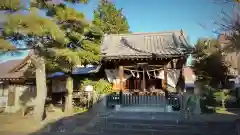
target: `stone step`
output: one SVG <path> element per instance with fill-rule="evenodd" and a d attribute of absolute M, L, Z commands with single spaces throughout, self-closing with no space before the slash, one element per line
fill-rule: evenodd
<path fill-rule="evenodd" d="M 144 120 L 168 120 L 170 121 L 183 120 L 183 119 L 182 115 L 178 112 L 170 112 L 172 113 L 164 112 L 150 112 L 152 113 L 146 112 L 116 112 L 114 113 L 107 118 L 111 118 L 124 119 L 129 119 L 133 120 L 131 119 Z"/>
<path fill-rule="evenodd" d="M 219 122 L 221 121 L 216 122 L 212 121 L 213 122 L 203 122 L 191 121 L 187 121 L 177 120 L 179 121 L 173 120 L 167 120 L 145 119 L 132 119 L 114 118 L 102 118 L 99 123 L 100 123 L 104 125 L 111 125 L 115 123 L 119 124 L 128 125 L 141 125 L 139 124 L 148 125 L 173 125 L 177 126 L 182 125 L 186 126 L 209 127 L 222 127 L 231 128 L 235 128 L 235 123 L 231 121 L 225 121 Z"/>
<path fill-rule="evenodd" d="M 87 129 L 87 131 L 92 132 L 99 132 L 107 130 L 114 130 L 118 131 L 125 130 L 135 130 L 154 131 L 175 131 L 182 132 L 180 131 L 193 132 L 198 132 L 207 133 L 211 132 L 216 133 L 224 133 L 235 132 L 236 130 L 234 127 L 230 128 L 222 127 L 218 126 L 220 127 L 209 126 L 211 127 L 192 126 L 180 125 L 146 125 L 142 124 L 136 125 L 138 124 L 132 125 L 121 124 L 105 125 L 100 125 L 98 124 L 94 126 Z"/>
<path fill-rule="evenodd" d="M 90 132 L 92 130 L 98 129 L 100 130 L 104 128 L 105 129 L 109 129 L 107 128 L 114 129 L 137 129 L 154 130 L 193 130 L 193 131 L 201 129 L 202 130 L 216 130 L 222 132 L 227 132 L 230 130 L 235 130 L 235 127 L 233 126 L 230 127 L 230 126 L 215 125 L 211 125 L 207 126 L 203 125 L 193 125 L 175 124 L 153 124 L 155 125 L 149 124 L 144 124 L 140 123 L 138 124 L 114 123 L 110 123 L 106 124 L 99 122 L 93 127 L 89 128 Z"/>
<path fill-rule="evenodd" d="M 144 131 L 128 130 L 114 131 L 110 130 L 112 131 L 93 133 L 81 133 L 63 132 L 51 132 L 33 133 L 29 133 L 17 132 L 13 133 L 5 132 L 0 132 L 1 135 L 114 135 L 112 134 L 117 135 L 177 135 L 181 134 L 188 135 L 238 135 L 235 133 L 209 133 L 205 134 L 197 132 L 193 132 L 195 133 L 184 131 L 185 132 L 173 131 Z"/>
<path fill-rule="evenodd" d="M 99 134 L 104 135 L 113 134 L 114 132 L 114 135 L 177 135 L 181 134 L 188 135 L 235 135 L 238 133 L 231 131 L 221 132 L 209 130 L 200 130 L 202 129 L 196 130 L 162 130 L 155 130 L 137 129 L 138 130 L 132 129 L 111 129 L 109 128 L 105 129 L 105 128 L 100 130 L 94 129 L 96 130 L 89 132 L 91 133 L 101 135 Z"/>
<path fill-rule="evenodd" d="M 172 134 L 179 133 L 188 135 L 195 134 L 204 135 L 202 134 L 213 135 L 218 135 L 222 134 L 227 135 L 232 135 L 236 134 L 236 128 L 235 123 L 231 122 L 200 122 L 182 121 L 178 121 L 178 122 L 170 120 L 161 120 L 139 119 L 133 119 L 113 118 L 103 118 L 92 127 L 86 128 L 89 133 L 97 134 L 101 133 L 107 134 L 112 133 L 121 135 L 124 134 L 124 135 L 137 134 L 141 135 L 148 134 L 166 134 L 164 133 Z"/>
<path fill-rule="evenodd" d="M 167 127 L 161 128 L 147 128 L 149 129 L 143 128 L 104 128 L 94 127 L 86 130 L 90 133 L 102 133 L 100 132 L 107 133 L 116 132 L 118 135 L 118 133 L 123 134 L 128 134 L 126 133 L 133 134 L 138 133 L 140 131 L 144 133 L 146 132 L 149 133 L 149 132 L 151 133 L 153 132 L 157 134 L 158 133 L 168 132 L 170 131 L 176 133 L 174 132 L 183 133 L 188 133 L 195 134 L 193 133 L 206 134 L 232 134 L 232 135 L 236 133 L 235 129 L 227 130 L 222 130 L 207 128 L 201 129 L 203 128 L 175 128 L 174 130 L 174 127 L 170 128 L 165 128 Z"/>
<path fill-rule="evenodd" d="M 135 115 L 140 116 L 170 116 L 171 114 L 171 116 L 175 115 L 176 116 L 180 116 L 180 112 L 173 113 L 165 112 L 132 112 L 128 111 L 130 112 L 115 112 L 114 115 L 115 117 L 122 116 L 137 116 Z"/>

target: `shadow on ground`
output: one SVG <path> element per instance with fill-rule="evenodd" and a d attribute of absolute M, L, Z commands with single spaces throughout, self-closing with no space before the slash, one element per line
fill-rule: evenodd
<path fill-rule="evenodd" d="M 69 116 L 64 117 L 55 121 L 53 121 L 49 123 L 43 123 L 44 126 L 40 129 L 28 135 L 43 135 L 47 133 L 80 133 L 84 132 L 86 127 L 91 126 L 91 124 L 94 124 L 98 119 L 98 118 L 103 116 L 107 114 L 107 113 L 111 111 L 105 107 L 102 107 L 102 104 L 100 103 L 94 105 L 92 105 L 94 106 L 87 111 Z"/>
<path fill-rule="evenodd" d="M 217 124 L 217 123 L 221 125 L 221 123 L 230 124 L 236 125 L 236 129 L 238 128 L 239 124 L 239 116 L 237 115 L 221 114 L 216 113 L 210 114 L 194 115 L 191 119 L 187 120 L 177 116 L 176 113 L 170 114 L 172 113 L 165 113 L 153 112 L 149 113 L 145 112 L 116 112 L 111 115 L 106 119 L 102 116 L 106 116 L 106 112 L 105 115 L 101 115 L 93 109 L 92 109 L 87 112 L 85 112 L 81 114 L 76 114 L 72 116 L 66 117 L 56 121 L 48 124 L 39 130 L 28 135 L 70 135 L 74 134 L 79 135 L 89 133 L 93 133 L 98 134 L 98 130 L 95 131 L 95 127 L 92 126 L 99 120 L 100 120 L 99 117 L 102 117 L 100 121 L 104 123 L 104 121 L 106 120 L 111 121 L 114 125 L 114 121 L 115 122 L 131 123 L 135 122 L 137 124 L 147 124 L 146 122 L 151 125 L 151 124 L 159 122 L 158 124 L 160 128 L 162 123 L 164 126 L 166 122 L 173 122 L 178 126 L 183 124 L 188 125 L 189 123 L 195 125 L 196 123 L 207 124 Z M 112 132 L 116 132 L 116 133 L 113 134 L 119 134 L 118 132 L 120 132 L 124 131 L 123 127 L 120 126 L 116 131 L 111 126 L 111 124 L 105 123 L 106 124 L 107 125 L 99 125 L 97 126 L 103 127 Z M 143 127 L 141 130 L 145 131 Z M 89 132 L 89 126 L 91 130 Z M 234 127 L 233 125 L 234 129 L 235 131 L 235 125 Z M 182 128 L 179 129 L 183 130 Z M 177 123 L 175 122 L 178 121 Z M 148 130 L 150 129 L 145 129 Z M 167 133 L 167 128 L 166 131 Z"/>
<path fill-rule="evenodd" d="M 42 123 L 42 126 L 40 126 L 34 130 L 31 130 L 31 132 L 25 133 L 24 132 L 18 133 L 21 131 L 15 131 L 15 128 L 22 128 L 22 126 L 31 126 L 30 123 L 26 125 L 25 123 L 23 124 L 24 121 L 20 121 L 18 122 L 18 126 L 12 127 L 11 133 L 9 132 L 4 132 L 8 135 L 68 135 L 75 134 L 77 135 L 86 134 L 86 130 L 85 129 L 89 127 L 92 127 L 97 121 L 102 120 L 107 116 L 109 116 L 108 119 L 116 119 L 121 120 L 125 119 L 127 121 L 143 121 L 147 120 L 151 122 L 158 121 L 178 121 L 178 123 L 182 123 L 181 122 L 185 123 L 186 121 L 181 115 L 176 115 L 176 113 L 172 114 L 171 113 L 145 112 L 121 112 L 121 111 L 113 113 L 111 109 L 107 109 L 101 106 L 103 105 L 100 104 L 96 104 L 88 111 L 70 116 L 64 117 L 60 119 L 53 121 L 49 123 Z M 237 115 L 227 114 L 213 113 L 209 114 L 195 115 L 190 119 L 187 122 L 204 122 L 208 123 L 215 122 L 233 122 L 237 125 L 239 125 L 237 121 L 239 118 L 240 111 L 238 109 L 234 109 L 234 110 L 229 109 L 228 111 L 233 113 Z M 8 123 L 8 119 L 6 119 L 5 123 Z M 122 127 L 121 129 L 117 129 L 119 130 L 123 130 Z M 5 135 L 5 134 L 0 133 L 1 135 Z M 109 115 L 109 114 L 114 114 L 110 116 Z M 29 117 L 28 120 L 29 122 Z"/>

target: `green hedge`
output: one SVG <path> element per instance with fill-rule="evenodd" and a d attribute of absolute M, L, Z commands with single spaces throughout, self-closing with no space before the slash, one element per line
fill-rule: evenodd
<path fill-rule="evenodd" d="M 112 89 L 112 84 L 107 81 L 103 79 L 101 79 L 97 81 L 93 81 L 88 79 L 83 79 L 85 80 L 81 81 L 80 85 L 80 89 L 83 90 L 86 85 L 92 85 L 94 89 L 95 92 L 97 92 L 97 94 L 107 94 L 113 92 Z"/>

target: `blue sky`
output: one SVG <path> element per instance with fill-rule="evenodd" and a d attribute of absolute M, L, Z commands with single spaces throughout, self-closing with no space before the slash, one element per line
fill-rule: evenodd
<path fill-rule="evenodd" d="M 132 32 L 152 32 L 178 30 L 183 29 L 188 36 L 191 44 L 195 44 L 198 38 L 203 37 L 212 37 L 217 36 L 212 31 L 218 27 L 213 24 L 213 18 L 221 19 L 220 15 L 222 9 L 227 12 L 232 12 L 232 5 L 228 4 L 218 4 L 214 3 L 214 0 L 111 0 L 116 4 L 117 8 L 123 8 L 123 14 L 127 17 L 130 28 Z M 86 5 L 80 4 L 74 5 L 69 3 L 68 5 L 76 9 L 85 13 L 87 19 L 91 20 L 93 16 L 93 10 L 98 6 L 98 0 L 89 0 L 89 3 Z M 12 56 L 7 56 L 0 59 L 10 59 L 15 58 Z M 205 28 L 199 25 L 199 23 L 203 24 L 207 27 Z"/>
<path fill-rule="evenodd" d="M 220 4 L 214 3 L 214 0 L 112 0 L 118 8 L 123 8 L 124 15 L 127 17 L 130 28 L 132 32 L 154 32 L 161 31 L 178 30 L 183 29 L 189 37 L 191 44 L 194 44 L 199 37 L 208 37 L 217 36 L 211 31 L 217 28 L 217 26 L 213 25 L 213 18 L 221 19 L 220 15 L 222 9 L 227 12 L 231 12 L 232 8 L 232 4 Z M 74 5 L 73 7 L 80 11 L 83 11 L 88 19 L 91 19 L 93 15 L 93 11 L 97 6 L 99 0 L 90 0 L 89 5 Z M 200 23 L 206 25 L 207 28 L 204 28 L 198 24 Z"/>

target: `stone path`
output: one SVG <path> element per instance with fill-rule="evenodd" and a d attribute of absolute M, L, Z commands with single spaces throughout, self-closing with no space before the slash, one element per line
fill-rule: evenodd
<path fill-rule="evenodd" d="M 98 135 L 110 135 L 114 133 L 114 135 L 177 135 L 181 134 L 190 135 L 237 135 L 236 125 L 234 119 L 225 121 L 211 121 L 214 119 L 206 119 L 208 118 L 202 120 L 198 119 L 189 121 L 184 121 L 179 114 L 175 113 L 147 113 L 143 112 L 143 113 L 137 112 L 139 113 L 133 112 L 117 112 L 105 118 L 101 118 L 95 125 L 87 128 L 87 134 Z"/>
<path fill-rule="evenodd" d="M 31 130 L 35 130 L 30 128 L 31 122 L 27 124 L 23 123 L 18 127 L 13 127 L 14 130 L 9 130 L 7 133 L 5 130 L 0 130 L 0 135 L 113 135 L 156 135 L 180 135 L 178 134 L 193 135 L 237 135 L 236 126 L 234 120 L 238 118 L 237 116 L 208 115 L 195 116 L 192 120 L 188 121 L 184 121 L 179 113 L 153 112 L 109 112 L 107 111 L 98 115 L 95 111 L 91 111 L 84 114 L 80 114 L 72 116 L 66 117 L 56 122 L 51 123 L 48 125 L 30 134 L 30 132 L 20 132 L 27 129 L 28 126 Z M 11 120 L 5 118 L 5 122 L 11 124 Z M 15 130 L 18 128 L 23 130 Z M 23 120 L 20 122 L 24 122 L 24 118 Z"/>

